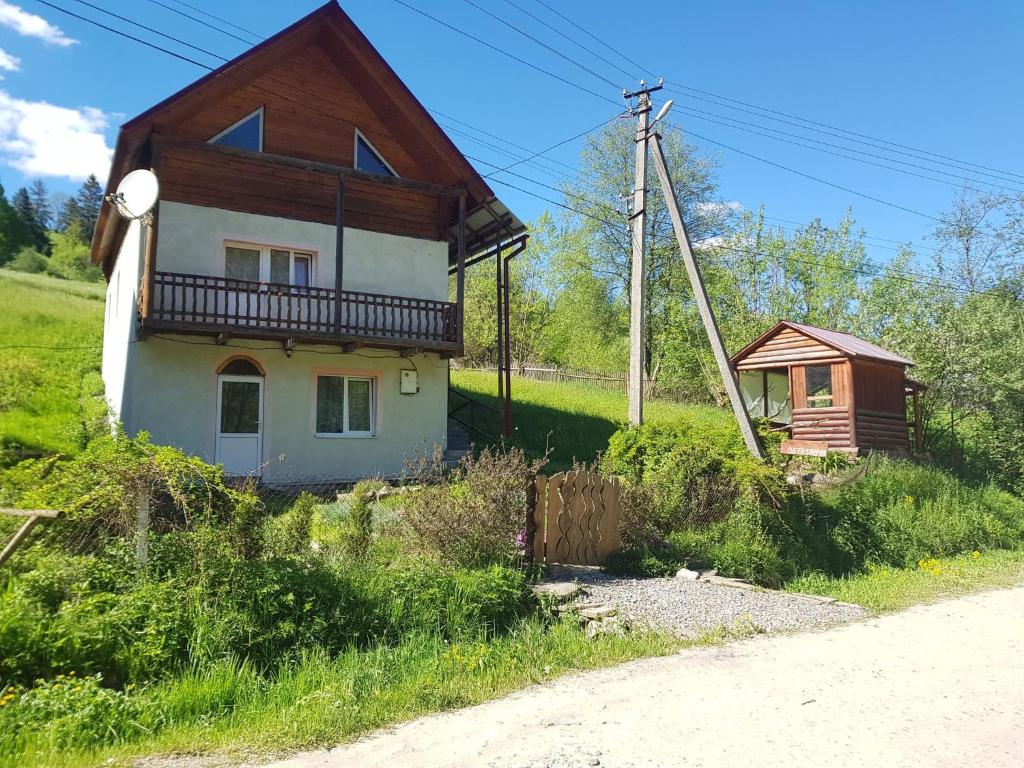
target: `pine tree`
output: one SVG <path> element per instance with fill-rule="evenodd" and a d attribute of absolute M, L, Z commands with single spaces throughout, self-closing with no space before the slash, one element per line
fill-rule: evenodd
<path fill-rule="evenodd" d="M 15 194 L 12 201 L 14 209 L 21 220 L 29 237 L 29 245 L 42 252 L 49 250 L 49 243 L 45 228 L 38 220 L 30 193 L 25 187 L 21 187 Z"/>
<path fill-rule="evenodd" d="M 27 228 L 21 217 L 12 205 L 7 200 L 2 185 L 0 185 L 0 265 L 4 264 L 11 260 L 22 248 L 31 243 L 31 238 Z"/>
<path fill-rule="evenodd" d="M 95 229 L 104 195 L 104 189 L 95 175 L 90 175 L 82 185 L 75 199 L 79 219 L 82 225 L 82 235 L 85 242 L 90 242 Z"/>
<path fill-rule="evenodd" d="M 40 179 L 36 179 L 31 184 L 29 188 L 29 193 L 34 211 L 36 221 L 44 230 L 48 230 L 52 228 L 53 220 L 53 211 L 48 190 L 44 181 Z"/>
<path fill-rule="evenodd" d="M 62 232 L 66 231 L 72 226 L 77 223 L 81 224 L 81 217 L 77 197 L 73 196 L 67 196 L 58 208 L 55 230 Z"/>

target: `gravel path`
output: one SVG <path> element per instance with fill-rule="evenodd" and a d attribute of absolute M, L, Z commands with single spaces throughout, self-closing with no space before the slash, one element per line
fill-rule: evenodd
<path fill-rule="evenodd" d="M 684 637 L 691 638 L 719 628 L 774 632 L 825 627 L 864 617 L 867 613 L 858 606 L 832 602 L 781 592 L 725 585 L 714 580 L 701 579 L 696 581 L 673 578 L 634 579 L 611 576 L 594 569 L 573 569 L 562 574 L 580 583 L 587 601 L 615 606 L 631 622 L 670 630 Z"/>
<path fill-rule="evenodd" d="M 828 631 L 764 636 L 720 646 L 689 649 L 674 655 L 571 676 L 472 708 L 418 719 L 339 748 L 307 753 L 274 765 L 278 768 L 621 768 L 813 768 L 840 766 L 1021 768 L 1024 751 L 1024 587 L 972 595 L 846 625 Z"/>

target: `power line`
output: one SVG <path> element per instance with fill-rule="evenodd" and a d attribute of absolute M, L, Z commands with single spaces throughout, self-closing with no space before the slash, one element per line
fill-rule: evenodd
<path fill-rule="evenodd" d="M 517 62 L 581 91 L 619 106 L 618 102 L 586 87 L 552 72 L 506 51 L 502 48 L 492 44 L 430 14 L 402 0 L 392 0 L 396 3 L 450 30 Z"/>
<path fill-rule="evenodd" d="M 679 83 L 666 83 L 667 87 L 673 85 L 679 88 L 719 99 L 726 102 L 730 102 L 773 115 L 778 115 L 812 125 L 837 131 L 856 137 L 888 145 L 922 155 L 928 155 L 965 166 L 969 166 L 1004 176 L 1011 176 L 1024 179 L 1024 174 L 1017 173 L 998 169 L 946 155 L 857 132 L 852 130 L 802 117 L 789 113 L 761 106 Z M 812 131 L 816 129 L 792 123 L 734 107 L 687 94 L 668 87 L 669 92 L 694 98 L 760 117 L 765 117 Z M 858 141 L 819 130 L 818 132 L 857 143 L 865 144 L 865 141 Z M 876 148 L 885 149 L 874 144 L 866 144 Z M 960 167 L 957 165 L 951 166 L 947 163 L 938 163 L 952 167 Z M 918 159 L 928 159 L 919 156 Z M 967 170 L 965 167 L 959 170 Z"/>
<path fill-rule="evenodd" d="M 238 25 L 229 20 L 217 16 L 209 13 L 196 6 L 190 4 L 181 0 L 172 0 L 177 4 L 190 9 L 206 17 L 225 24 L 230 27 L 245 33 L 260 40 L 265 40 L 267 37 Z"/>
<path fill-rule="evenodd" d="M 631 73 L 603 56 L 592 49 L 585 46 L 576 39 L 555 27 L 511 0 L 503 0 L 506 4 L 511 6 L 532 19 L 546 28 L 554 32 L 560 36 L 601 61 L 615 69 L 632 80 L 638 79 Z"/>
<path fill-rule="evenodd" d="M 934 221 L 941 222 L 938 218 L 922 212 L 844 186 L 798 170 L 722 143 L 701 135 L 691 130 L 688 134 L 707 142 L 744 156 L 751 158 L 814 181 L 827 185 L 872 201 Z M 680 130 L 677 126 L 673 126 Z"/>
<path fill-rule="evenodd" d="M 46 0 L 36 0 L 42 4 L 67 15 L 146 46 L 186 62 L 212 71 L 213 67 L 197 61 L 188 57 L 139 38 L 96 21 L 54 4 Z"/>
<path fill-rule="evenodd" d="M 497 21 L 517 33 L 558 56 L 569 63 L 616 89 L 620 89 L 620 86 L 589 67 L 577 61 L 550 45 L 542 41 L 498 15 L 482 7 L 472 0 L 464 0 L 464 2 Z"/>
<path fill-rule="evenodd" d="M 851 136 L 869 140 L 914 153 L 920 153 L 916 155 L 908 155 L 917 159 L 959 169 L 960 171 L 970 170 L 960 166 L 968 166 L 984 171 L 991 172 L 982 175 L 1000 174 L 1024 180 L 1024 174 L 1007 171 L 942 154 L 881 138 L 875 137 L 848 129 L 781 111 L 761 106 L 684 84 L 665 82 L 666 90 L 681 95 L 686 95 L 731 109 L 738 109 L 735 107 L 684 93 L 669 87 L 673 85 L 691 92 L 700 94 L 747 107 L 772 115 L 777 115 L 806 123 L 810 125 L 842 132 L 845 136 L 841 136 L 794 123 L 789 123 L 795 127 L 827 134 L 844 140 L 863 144 L 894 153 L 907 155 L 907 152 L 899 152 L 862 141 L 858 142 L 847 137 Z M 652 71 L 594 34 L 585 28 L 573 19 L 562 13 L 543 0 L 534 0 L 539 4 L 555 15 L 643 72 L 655 77 Z M 926 155 L 959 164 L 942 163 L 919 155 Z M 564 37 L 580 45 L 575 39 L 563 33 L 558 32 Z M 747 112 L 763 118 L 776 119 L 763 114 Z M 544 24 L 550 28 L 555 29 L 532 15 L 528 14 L 540 23 Z M 1014 183 L 1011 179 L 1001 178 L 1002 181 Z M 615 67 L 625 74 L 630 75 L 620 68 Z M 504 0 L 516 7 L 510 0 Z M 779 122 L 788 122 L 784 120 Z"/>
<path fill-rule="evenodd" d="M 154 4 L 183 17 L 199 23 L 243 43 L 248 46 L 252 46 L 252 41 L 241 37 L 229 31 L 211 24 L 204 22 L 185 12 L 164 3 L 159 0 L 149 0 L 150 3 Z"/>
<path fill-rule="evenodd" d="M 978 183 L 1004 190 L 1020 193 L 1024 192 L 1021 188 L 1004 186 L 988 181 L 962 176 L 952 173 L 848 147 L 767 127 L 725 116 L 681 106 L 680 110 L 693 117 L 715 124 L 720 125 L 778 141 L 809 149 L 856 162 L 883 168 L 945 185 L 959 186 L 950 181 L 936 178 L 904 169 L 831 151 L 780 137 L 787 136 L 853 153 L 875 158 L 952 177 L 961 181 Z M 781 135 L 775 136 L 740 126 L 752 126 Z M 980 193 L 984 191 L 971 187 L 964 188 Z M 716 120 L 711 117 L 719 117 L 723 120 Z"/>
<path fill-rule="evenodd" d="M 646 71 L 651 74 L 649 70 L 638 63 L 617 49 L 613 47 L 584 28 L 572 19 L 566 16 L 554 8 L 543 0 L 534 0 L 548 10 L 608 49 L 632 65 L 643 71 Z"/>
<path fill-rule="evenodd" d="M 84 0 L 73 0 L 73 1 L 109 16 L 135 26 L 149 32 L 196 51 L 210 56 L 226 63 L 228 59 L 173 36 L 165 33 L 136 21 L 100 7 Z"/>

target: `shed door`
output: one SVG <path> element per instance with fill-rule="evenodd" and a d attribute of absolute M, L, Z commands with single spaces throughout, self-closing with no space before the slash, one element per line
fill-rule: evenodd
<path fill-rule="evenodd" d="M 263 395 L 264 381 L 262 377 L 221 374 L 218 383 L 218 399 L 216 460 L 224 466 L 225 473 L 229 475 L 257 475 L 261 473 L 263 417 Z"/>

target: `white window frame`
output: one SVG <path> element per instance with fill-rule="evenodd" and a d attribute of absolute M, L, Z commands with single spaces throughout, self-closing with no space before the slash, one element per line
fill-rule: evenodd
<path fill-rule="evenodd" d="M 358 164 L 358 147 L 360 139 L 374 152 L 383 165 L 389 169 L 395 178 L 401 178 L 391 164 L 386 160 L 384 156 L 370 140 L 356 127 L 354 131 L 353 152 L 353 168 L 359 171 Z"/>
<path fill-rule="evenodd" d="M 264 132 L 265 122 L 264 105 L 260 107 L 235 122 L 209 139 L 208 138 L 207 143 L 213 143 L 253 117 L 258 114 L 260 116 L 259 125 L 259 131 L 258 152 L 263 152 L 264 144 Z"/>
<path fill-rule="evenodd" d="M 351 373 L 324 371 L 316 371 L 313 375 L 312 408 L 312 418 L 314 437 L 331 439 L 338 438 L 372 438 L 378 435 L 377 403 L 378 377 L 362 373 Z M 339 378 L 344 380 L 343 393 L 343 412 L 344 432 L 321 432 L 317 430 L 317 411 L 319 391 L 319 379 L 322 377 Z M 365 381 L 369 382 L 369 404 L 370 430 L 349 430 L 349 389 L 348 385 L 350 380 Z"/>
<path fill-rule="evenodd" d="M 266 245 L 236 240 L 225 240 L 223 244 L 222 261 L 222 274 L 226 279 L 226 252 L 228 248 L 235 248 L 260 252 L 260 274 L 258 282 L 265 283 L 270 283 L 270 277 L 271 251 L 286 251 L 290 254 L 289 267 L 289 285 L 295 285 L 295 256 L 307 257 L 309 262 L 308 279 L 308 285 L 303 287 L 316 287 L 316 272 L 317 252 L 311 249 L 282 245 Z"/>

